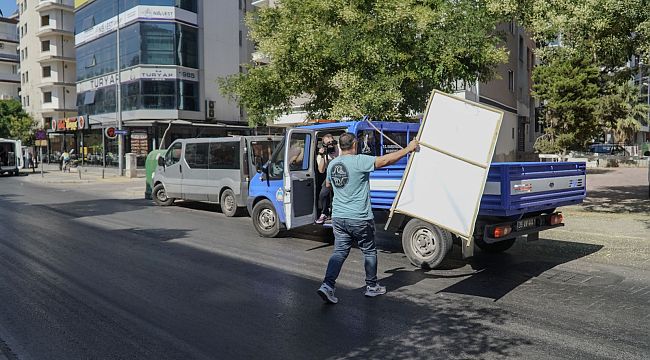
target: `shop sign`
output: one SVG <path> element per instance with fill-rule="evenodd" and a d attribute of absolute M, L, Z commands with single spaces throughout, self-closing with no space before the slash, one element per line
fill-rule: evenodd
<path fill-rule="evenodd" d="M 47 135 L 45 130 L 40 130 L 40 129 L 35 131 L 35 140 L 47 140 Z"/>
<path fill-rule="evenodd" d="M 51 129 L 54 131 L 75 131 L 89 128 L 87 122 L 83 116 L 73 117 L 62 119 L 53 119 L 51 123 Z"/>

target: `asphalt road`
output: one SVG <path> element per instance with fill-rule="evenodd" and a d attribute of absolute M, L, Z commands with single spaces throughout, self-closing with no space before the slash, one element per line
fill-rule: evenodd
<path fill-rule="evenodd" d="M 272 240 L 258 237 L 247 218 L 224 218 L 216 206 L 192 203 L 162 209 L 136 197 L 142 187 L 136 182 L 109 182 L 98 184 L 35 184 L 25 177 L 0 179 L 0 353 L 10 359 L 318 359 L 329 358 L 378 359 L 484 358 L 567 359 L 650 359 L 650 264 L 648 260 L 650 222 L 644 213 L 628 217 L 619 214 L 583 213 L 575 209 L 575 222 L 560 231 L 549 232 L 537 243 L 518 242 L 510 252 L 491 257 L 480 253 L 470 262 L 461 260 L 458 246 L 441 270 L 423 272 L 410 267 L 391 234 L 380 234 L 380 279 L 390 292 L 381 298 L 364 298 L 361 254 L 355 249 L 345 266 L 338 285 L 339 305 L 324 305 L 316 292 L 332 247 L 318 228 Z"/>

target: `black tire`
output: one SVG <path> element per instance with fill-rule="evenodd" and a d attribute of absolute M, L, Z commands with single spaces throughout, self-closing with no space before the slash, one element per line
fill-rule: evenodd
<path fill-rule="evenodd" d="M 239 209 L 238 208 L 237 203 L 234 192 L 230 189 L 223 190 L 220 200 L 220 206 L 223 214 L 228 217 L 233 217 L 237 215 Z"/>
<path fill-rule="evenodd" d="M 433 269 L 440 265 L 446 255 L 451 249 L 453 242 L 451 233 L 427 222 L 417 219 L 411 219 L 404 228 L 402 235 L 402 244 L 405 255 L 414 266 L 425 269 Z"/>
<path fill-rule="evenodd" d="M 265 199 L 260 201 L 253 206 L 252 217 L 253 223 L 256 230 L 261 236 L 270 238 L 275 237 L 280 233 L 280 227 L 279 220 L 275 209 L 270 201 Z"/>
<path fill-rule="evenodd" d="M 15 170 L 13 173 L 14 176 L 19 176 L 20 174 L 19 170 Z"/>
<path fill-rule="evenodd" d="M 513 239 L 504 240 L 494 243 L 487 243 L 482 239 L 475 239 L 476 245 L 483 251 L 487 253 L 499 253 L 503 252 L 507 250 L 513 246 L 517 238 L 511 238 Z"/>
<path fill-rule="evenodd" d="M 155 185 L 152 192 L 152 196 L 155 203 L 159 206 L 168 206 L 172 205 L 175 199 L 167 196 L 166 193 L 165 189 L 163 185 L 163 184 L 158 183 L 160 184 Z"/>

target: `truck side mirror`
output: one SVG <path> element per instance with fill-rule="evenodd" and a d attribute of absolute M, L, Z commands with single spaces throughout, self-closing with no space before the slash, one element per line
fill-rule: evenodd
<path fill-rule="evenodd" d="M 159 157 L 158 157 L 157 161 L 159 166 L 165 167 L 165 158 L 161 156 Z"/>

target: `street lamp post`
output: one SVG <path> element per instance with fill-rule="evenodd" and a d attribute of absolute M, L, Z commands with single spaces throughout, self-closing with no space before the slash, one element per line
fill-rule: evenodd
<path fill-rule="evenodd" d="M 123 127 L 122 120 L 121 95 L 121 78 L 120 73 L 121 71 L 120 51 L 120 18 L 119 3 L 118 1 L 117 10 L 117 29 L 116 33 L 117 49 L 117 67 L 116 71 L 117 75 L 116 88 L 116 107 L 117 127 L 120 132 L 118 136 L 118 159 L 119 175 L 122 176 L 124 175 L 124 135 L 122 135 L 121 131 Z"/>

